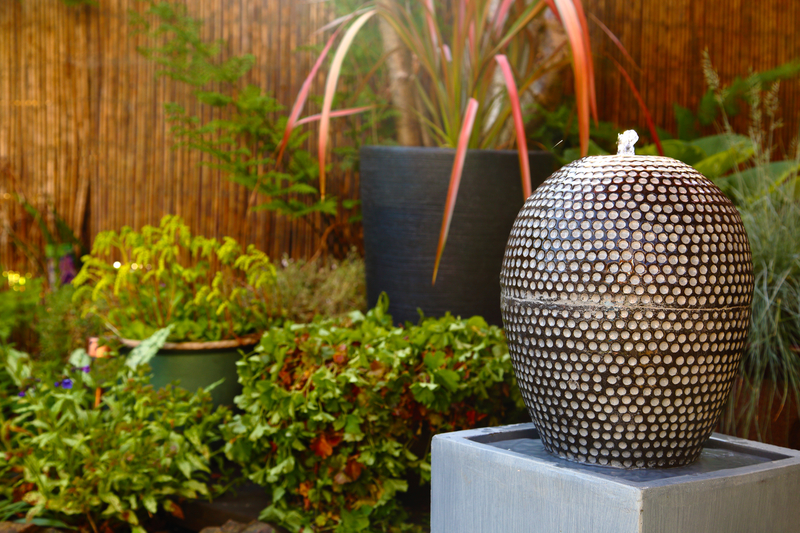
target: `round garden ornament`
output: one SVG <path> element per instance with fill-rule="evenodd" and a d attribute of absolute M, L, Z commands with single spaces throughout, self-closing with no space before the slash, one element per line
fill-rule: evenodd
<path fill-rule="evenodd" d="M 618 155 L 586 157 L 555 171 L 527 200 L 515 222 L 507 243 L 501 275 L 501 309 L 510 352 L 522 396 L 547 450 L 571 461 L 624 468 L 680 467 L 696 460 L 717 422 L 738 369 L 748 333 L 754 279 L 750 248 L 741 218 L 729 199 L 710 181 L 689 166 L 672 158 L 634 155 L 635 131 L 621 134 Z"/>

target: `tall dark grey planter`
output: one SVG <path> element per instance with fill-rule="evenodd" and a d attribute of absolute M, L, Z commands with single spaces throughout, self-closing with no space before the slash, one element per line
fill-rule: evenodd
<path fill-rule="evenodd" d="M 442 316 L 448 311 L 457 316 L 481 315 L 491 324 L 502 324 L 498 297 L 500 272 L 506 240 L 515 218 L 523 203 L 518 156 L 516 151 L 477 150 L 468 152 L 448 238 L 435 286 L 431 285 L 435 257 L 455 150 L 432 148 L 367 146 L 360 149 L 361 188 L 368 304 L 373 307 L 382 291 L 390 298 L 390 311 L 396 323 L 419 320 L 418 307 L 428 316 Z M 553 157 L 548 152 L 530 152 L 529 156 L 534 190 L 553 171 Z"/>

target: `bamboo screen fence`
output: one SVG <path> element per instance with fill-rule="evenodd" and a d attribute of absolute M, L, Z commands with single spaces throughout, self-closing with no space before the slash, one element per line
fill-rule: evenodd
<path fill-rule="evenodd" d="M 751 69 L 755 72 L 767 70 L 800 58 L 800 38 L 798 32 L 800 21 L 800 2 L 793 0 L 764 0 L 756 2 L 733 0 L 718 3 L 711 0 L 585 0 L 587 10 L 603 22 L 619 38 L 641 70 L 631 68 L 597 24 L 590 21 L 596 61 L 598 65 L 598 104 L 600 117 L 622 126 L 644 126 L 643 117 L 634 97 L 609 56 L 625 65 L 639 89 L 656 125 L 674 133 L 676 124 L 672 103 L 677 103 L 694 111 L 706 89 L 701 66 L 702 51 L 707 48 L 711 60 L 723 83 L 729 83 L 736 77 L 745 77 Z M 800 122 L 800 79 L 782 82 L 780 93 L 781 112 L 785 125 L 779 136 L 787 149 L 799 132 Z M 746 112 L 734 119 L 734 127 L 746 135 Z M 705 133 L 715 133 L 712 128 Z"/>
<path fill-rule="evenodd" d="M 212 118 L 210 109 L 197 105 L 189 86 L 156 75 L 156 64 L 137 53 L 137 46 L 154 46 L 141 35 L 134 35 L 129 23 L 129 9 L 144 9 L 137 0 L 100 0 L 99 7 L 66 7 L 57 0 L 2 1 L 0 14 L 0 225 L 13 224 L 16 233 L 34 241 L 42 239 L 37 229 L 10 194 L 22 193 L 30 203 L 45 211 L 50 206 L 88 242 L 98 231 L 157 223 L 165 213 L 180 214 L 197 233 L 209 236 L 231 236 L 243 242 L 256 243 L 274 258 L 286 253 L 296 257 L 311 256 L 319 241 L 307 223 L 263 212 L 251 216 L 248 234 L 244 236 L 247 191 L 201 163 L 202 157 L 195 151 L 173 149 L 163 103 L 178 102 L 205 121 Z M 204 38 L 225 40 L 228 54 L 254 53 L 259 61 L 243 82 L 261 86 L 289 107 L 315 59 L 311 51 L 299 52 L 295 49 L 322 39 L 313 32 L 329 20 L 325 3 L 290 0 L 186 0 L 190 15 L 204 19 Z M 25 261 L 6 231 L 0 242 L 0 264 L 22 268 Z M 328 184 L 332 194 L 345 198 L 354 196 L 354 177 L 344 174 Z"/>
<path fill-rule="evenodd" d="M 142 36 L 133 36 L 128 23 L 128 10 L 142 7 L 134 0 L 99 0 L 99 7 L 68 7 L 56 0 L 5 0 L 0 7 L 0 224 L 36 244 L 43 239 L 11 195 L 19 192 L 42 211 L 51 205 L 88 244 L 97 231 L 156 223 L 164 213 L 181 214 L 195 231 L 210 236 L 228 235 L 255 244 L 272 256 L 308 257 L 318 248 L 319 236 L 305 223 L 262 212 L 253 217 L 246 231 L 243 221 L 248 192 L 202 164 L 198 153 L 173 149 L 162 103 L 176 101 L 207 120 L 210 111 L 195 106 L 189 87 L 155 75 L 156 66 L 136 52 L 136 46 L 149 45 Z M 694 110 L 705 89 L 700 66 L 701 51 L 706 47 L 724 82 L 753 69 L 768 69 L 800 56 L 800 40 L 796 36 L 800 3 L 792 0 L 730 1 L 723 8 L 711 0 L 584 0 L 588 11 L 604 22 L 625 45 L 642 70 L 628 66 L 657 125 L 674 132 L 673 101 Z M 289 107 L 315 58 L 297 47 L 321 42 L 315 30 L 331 19 L 326 2 L 289 0 L 184 0 L 190 14 L 204 19 L 207 38 L 225 40 L 228 54 L 254 53 L 258 62 L 245 81 L 262 87 Z M 596 24 L 591 24 L 597 59 L 599 117 L 626 127 L 645 124 L 633 96 L 608 56 L 624 61 Z M 784 84 L 780 93 L 786 123 L 784 141 L 796 134 L 800 112 L 800 87 L 796 81 Z M 0 235 L 0 264 L 25 270 L 26 261 L 5 230 Z M 328 187 L 342 198 L 357 197 L 357 175 L 341 174 Z M 319 93 L 324 79 L 320 77 L 313 90 Z"/>

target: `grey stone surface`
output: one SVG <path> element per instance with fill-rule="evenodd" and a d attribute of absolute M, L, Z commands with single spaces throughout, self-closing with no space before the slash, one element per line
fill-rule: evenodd
<path fill-rule="evenodd" d="M 436 435 L 433 439 L 431 533 L 792 533 L 800 533 L 800 452 L 717 434 L 712 435 L 697 462 L 689 466 L 665 469 L 627 470 L 573 463 L 545 452 L 532 423 Z"/>

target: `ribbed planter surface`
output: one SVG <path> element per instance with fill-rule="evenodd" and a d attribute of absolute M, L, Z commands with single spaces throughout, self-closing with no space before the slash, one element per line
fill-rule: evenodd
<path fill-rule="evenodd" d="M 753 272 L 749 243 L 738 212 L 716 186 L 692 168 L 671 158 L 620 155 L 583 158 L 555 172 L 525 203 L 508 238 L 501 277 L 501 299 L 507 338 L 522 395 L 548 451 L 578 462 L 629 468 L 669 467 L 689 464 L 699 456 L 717 421 L 728 396 L 746 342 L 753 288 Z"/>
<path fill-rule="evenodd" d="M 523 200 L 517 151 L 468 151 L 448 239 L 435 286 L 431 284 L 437 246 L 455 151 L 450 149 L 367 146 L 360 149 L 360 181 L 363 219 L 368 305 L 373 307 L 382 291 L 390 298 L 390 311 L 396 323 L 419 320 L 418 307 L 428 316 L 442 316 L 447 312 L 464 317 L 482 315 L 489 323 L 500 324 L 501 318 L 497 296 L 500 271 L 506 239 Z M 552 155 L 544 152 L 530 152 L 532 180 L 534 189 L 552 172 Z"/>

